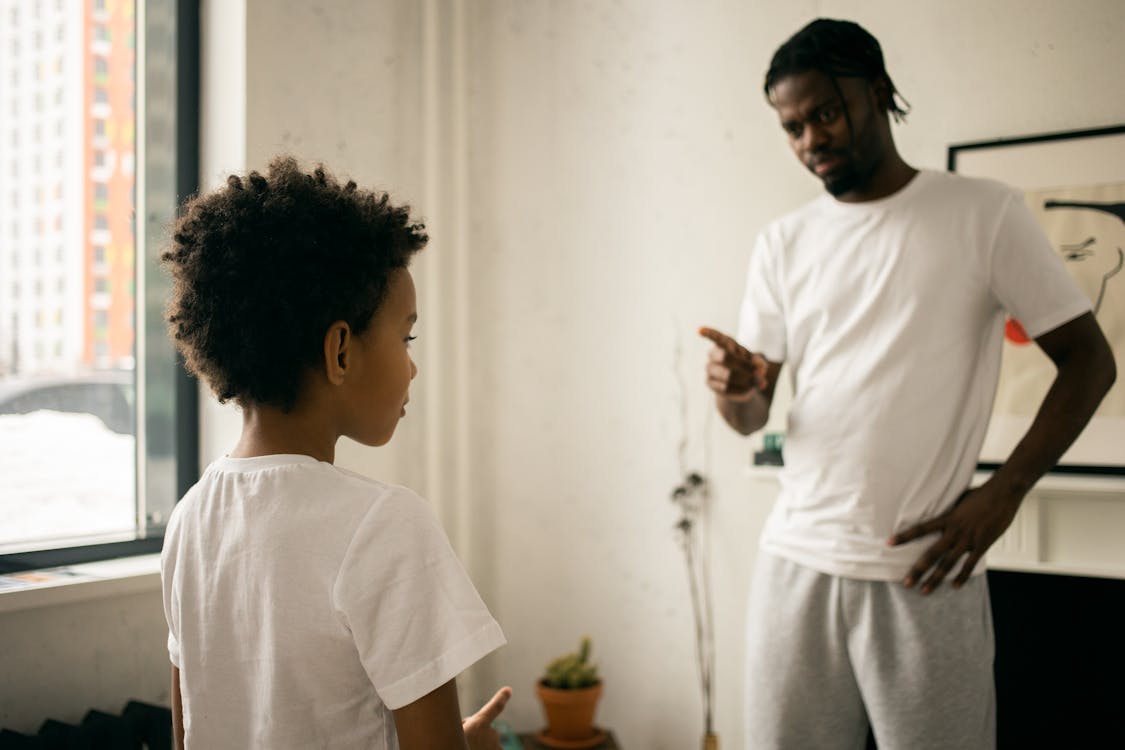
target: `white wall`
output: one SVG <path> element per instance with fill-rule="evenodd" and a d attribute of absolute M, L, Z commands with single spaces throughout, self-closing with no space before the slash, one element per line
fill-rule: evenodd
<path fill-rule="evenodd" d="M 543 660 L 587 631 L 594 636 L 608 682 L 601 715 L 628 747 L 680 749 L 696 744 L 699 727 L 687 589 L 672 533 L 668 493 L 677 480 L 677 442 L 683 435 L 676 372 L 687 385 L 688 456 L 714 479 L 713 554 L 718 633 L 718 725 L 725 746 L 740 747 L 741 639 L 745 587 L 753 566 L 754 542 L 775 490 L 740 473 L 751 447 L 713 419 L 700 375 L 706 348 L 691 333 L 701 323 L 733 328 L 750 238 L 767 219 L 817 193 L 819 187 L 790 154 L 759 89 L 769 55 L 787 36 L 816 15 L 856 18 L 883 41 L 891 74 L 915 109 L 898 136 L 903 153 L 915 165 L 943 168 L 948 143 L 1125 122 L 1125 100 L 1118 96 L 1125 11 L 1119 2 L 766 2 L 616 3 L 493 2 L 477 6 L 472 18 L 472 134 L 474 381 L 478 498 L 488 498 L 490 567 L 482 573 L 512 643 L 493 660 L 493 673 L 521 688 L 511 707 L 514 722 L 525 727 L 539 721 L 529 686 Z"/>
<path fill-rule="evenodd" d="M 892 75 L 915 109 L 898 136 L 903 153 L 915 165 L 941 168 L 948 143 L 1125 122 L 1118 77 L 1125 66 L 1125 11 L 1118 0 L 970 0 L 811 2 L 628 0 L 620 2 L 337 0 L 244 0 L 229 4 L 205 1 L 210 53 L 228 61 L 205 74 L 205 103 L 204 183 L 214 186 L 227 171 L 260 166 L 278 149 L 316 160 L 418 206 L 435 238 L 418 263 L 423 338 L 411 415 L 390 447 L 376 452 L 343 446 L 339 459 L 353 468 L 412 484 L 435 499 L 482 592 L 504 625 L 510 642 L 465 684 L 466 709 L 500 681 L 517 688 L 508 718 L 522 729 L 541 725 L 531 687 L 543 662 L 589 633 L 608 683 L 599 716 L 628 748 L 680 750 L 696 745 L 700 727 L 688 595 L 667 494 L 679 480 L 678 445 L 686 439 L 687 466 L 704 470 L 713 481 L 712 552 L 718 635 L 717 720 L 724 747 L 739 747 L 743 605 L 757 534 L 775 490 L 742 474 L 752 443 L 735 437 L 713 416 L 700 376 L 706 347 L 692 334 L 698 324 L 733 327 L 749 240 L 764 221 L 818 192 L 816 183 L 791 158 L 759 88 L 768 57 L 786 36 L 815 15 L 855 18 L 882 39 Z M 64 613 L 47 610 L 15 620 L 0 616 L 0 638 L 15 628 L 42 676 L 72 668 L 52 623 Z M 201 425 L 206 460 L 224 451 L 237 438 L 237 414 L 207 404 Z M 128 647 L 118 642 L 99 663 L 79 666 L 77 680 L 115 672 L 155 680 L 142 666 L 109 667 Z M 104 608 L 134 618 L 153 604 L 121 599 Z M 161 638 L 158 620 L 143 626 Z"/>
<path fill-rule="evenodd" d="M 166 641 L 167 635 L 159 588 L 148 591 L 45 607 L 0 612 L 0 727 L 24 733 L 35 733 L 47 717 L 78 724 L 91 708 L 118 715 L 128 700 L 135 699 L 159 705 L 169 706 L 170 671 Z"/>

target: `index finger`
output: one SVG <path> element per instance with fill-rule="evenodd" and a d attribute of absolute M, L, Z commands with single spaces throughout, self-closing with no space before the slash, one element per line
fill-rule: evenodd
<path fill-rule="evenodd" d="M 501 714 L 506 706 L 512 695 L 512 689 L 509 687 L 503 687 L 490 699 L 488 703 L 477 712 L 476 717 L 482 720 L 485 724 L 489 724 Z"/>
<path fill-rule="evenodd" d="M 919 523 L 902 531 L 894 533 L 887 541 L 889 546 L 898 546 L 914 540 L 937 532 L 942 530 L 944 526 L 945 515 Z"/>
<path fill-rule="evenodd" d="M 710 340 L 724 350 L 731 354 L 736 354 L 743 353 L 750 354 L 747 350 L 732 337 L 715 329 L 707 327 L 700 327 L 698 330 L 699 335 Z"/>

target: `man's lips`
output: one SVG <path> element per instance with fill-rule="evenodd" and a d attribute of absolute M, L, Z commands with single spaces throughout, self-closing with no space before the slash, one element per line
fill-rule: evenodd
<path fill-rule="evenodd" d="M 820 177 L 838 168 L 842 164 L 843 160 L 837 156 L 830 156 L 817 159 L 810 163 L 811 170 Z"/>

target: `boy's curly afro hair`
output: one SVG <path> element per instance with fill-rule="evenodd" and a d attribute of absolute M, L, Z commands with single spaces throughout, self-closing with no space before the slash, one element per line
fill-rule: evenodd
<path fill-rule="evenodd" d="M 411 257 L 427 243 L 424 225 L 411 219 L 409 206 L 392 206 L 387 195 L 359 189 L 352 180 L 342 185 L 321 166 L 306 174 L 292 157 L 275 157 L 264 176 L 253 170 L 243 178 L 232 174 L 222 189 L 189 200 L 173 231 L 172 247 L 161 258 L 174 279 L 173 294 L 166 313 L 170 333 L 192 373 L 206 380 L 219 400 L 272 405 L 289 412 L 297 402 L 306 372 L 323 357 L 323 336 L 334 321 L 345 320 L 356 334 L 364 332 L 385 297 L 391 272 L 408 267 Z"/>

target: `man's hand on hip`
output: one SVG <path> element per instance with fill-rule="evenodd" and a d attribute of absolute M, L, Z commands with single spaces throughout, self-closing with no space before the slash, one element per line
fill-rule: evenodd
<path fill-rule="evenodd" d="M 987 551 L 1011 524 L 1022 498 L 1001 490 L 990 480 L 983 485 L 966 491 L 949 511 L 935 518 L 915 525 L 897 533 L 888 541 L 890 545 L 900 545 L 928 535 L 939 534 L 938 538 L 914 564 L 902 582 L 908 587 L 918 586 L 922 594 L 928 594 L 939 586 L 962 557 L 966 558 L 952 584 L 956 589 L 966 582 L 977 564 Z"/>

